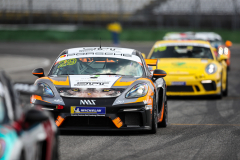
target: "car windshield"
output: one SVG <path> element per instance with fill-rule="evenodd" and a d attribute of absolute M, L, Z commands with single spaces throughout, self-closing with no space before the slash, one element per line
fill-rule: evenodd
<path fill-rule="evenodd" d="M 204 58 L 213 59 L 213 57 L 210 49 L 209 48 L 193 46 L 162 46 L 154 48 L 154 50 L 151 56 L 152 59 L 157 58 Z"/>
<path fill-rule="evenodd" d="M 219 48 L 217 47 L 224 44 L 223 41 L 219 40 L 218 40 L 214 40 L 216 41 L 210 41 L 211 46 L 217 48 Z"/>
<path fill-rule="evenodd" d="M 97 75 L 95 74 L 102 75 L 100 74 L 109 75 L 128 75 L 132 76 L 141 77 L 143 73 L 143 69 L 141 63 L 137 61 L 126 59 L 117 58 L 97 57 L 86 57 L 82 58 L 77 58 L 67 59 L 60 61 L 56 62 L 51 70 L 50 75 Z"/>

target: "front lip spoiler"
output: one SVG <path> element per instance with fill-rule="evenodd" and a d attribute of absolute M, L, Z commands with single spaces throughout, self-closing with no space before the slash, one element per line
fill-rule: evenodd
<path fill-rule="evenodd" d="M 101 127 L 74 127 L 58 128 L 60 131 L 75 131 L 73 130 L 80 131 L 89 131 L 93 130 L 98 131 L 138 131 L 151 130 L 151 127 L 149 126 L 143 126 L 141 127 L 127 127 L 117 128 Z"/>

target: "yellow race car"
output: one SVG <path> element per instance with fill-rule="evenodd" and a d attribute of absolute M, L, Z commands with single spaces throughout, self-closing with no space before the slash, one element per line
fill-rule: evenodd
<path fill-rule="evenodd" d="M 226 61 L 228 57 L 222 54 L 217 59 L 214 54 L 214 51 L 210 43 L 206 41 L 194 40 L 188 40 L 184 41 L 180 40 L 165 40 L 161 41 L 157 41 L 152 48 L 147 58 L 150 59 L 158 59 L 158 62 L 156 68 L 166 71 L 168 76 L 165 78 L 167 86 L 167 96 L 190 96 L 213 95 L 219 98 L 223 96 L 227 96 L 228 92 L 228 88 L 227 86 L 228 82 L 227 77 L 227 66 Z M 155 67 L 152 68 L 155 69 Z"/>

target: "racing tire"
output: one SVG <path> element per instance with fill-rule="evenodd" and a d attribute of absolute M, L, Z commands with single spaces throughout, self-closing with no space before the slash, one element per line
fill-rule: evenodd
<path fill-rule="evenodd" d="M 55 143 L 53 147 L 52 158 L 52 160 L 59 160 L 59 152 L 58 149 L 59 151 L 58 146 L 58 142 L 59 144 L 58 139 L 58 135 L 56 135 Z"/>
<path fill-rule="evenodd" d="M 26 158 L 24 152 L 25 151 L 22 151 L 20 157 L 20 159 L 18 160 L 26 160 Z"/>
<path fill-rule="evenodd" d="M 223 96 L 227 96 L 228 94 L 228 73 L 227 73 L 226 86 L 226 88 L 222 93 Z"/>
<path fill-rule="evenodd" d="M 43 150 L 43 142 L 39 142 L 37 145 L 37 149 L 35 155 L 35 160 L 40 160 L 44 159 L 43 156 L 44 158 L 43 153 L 44 153 Z"/>
<path fill-rule="evenodd" d="M 162 122 L 160 122 L 158 123 L 158 127 L 164 128 L 167 127 L 168 123 L 168 110 L 167 103 L 165 100 L 164 107 L 164 113 Z"/>
<path fill-rule="evenodd" d="M 221 89 L 220 94 L 215 96 L 216 99 L 222 99 L 223 92 L 222 87 L 222 78 L 221 81 Z"/>
<path fill-rule="evenodd" d="M 157 119 L 158 121 L 157 112 L 157 108 L 155 100 L 155 98 L 154 96 L 153 102 L 152 117 L 152 128 L 149 132 L 149 133 L 154 134 L 156 134 L 158 126 Z"/>

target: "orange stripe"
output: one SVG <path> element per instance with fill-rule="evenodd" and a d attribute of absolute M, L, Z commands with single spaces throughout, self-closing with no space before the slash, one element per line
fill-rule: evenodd
<path fill-rule="evenodd" d="M 51 79 L 51 81 L 52 81 L 54 85 L 64 85 L 68 86 L 69 84 L 69 78 L 67 77 L 66 81 L 59 81 Z"/>
<path fill-rule="evenodd" d="M 42 97 L 37 95 L 32 95 L 31 100 L 32 102 L 34 99 L 38 100 L 42 100 Z"/>
<path fill-rule="evenodd" d="M 167 74 L 152 74 L 155 76 L 165 76 Z"/>
<path fill-rule="evenodd" d="M 43 74 L 43 72 L 39 73 L 32 73 L 35 74 Z"/>
<path fill-rule="evenodd" d="M 30 103 L 31 103 L 35 100 L 39 100 L 47 103 L 52 103 L 44 100 L 42 100 L 42 97 L 37 95 L 32 95 L 30 99 Z"/>
<path fill-rule="evenodd" d="M 114 120 L 112 120 L 116 127 L 118 128 L 122 127 L 123 123 L 119 117 L 115 118 Z"/>
<path fill-rule="evenodd" d="M 63 123 L 65 119 L 60 116 L 58 116 L 56 121 L 55 122 L 58 127 Z"/>
<path fill-rule="evenodd" d="M 160 122 L 162 122 L 163 118 L 164 110 L 164 103 L 163 103 L 161 115 L 161 117 L 159 121 Z"/>
<path fill-rule="evenodd" d="M 136 81 L 121 82 L 119 81 L 123 78 L 122 77 L 120 78 L 115 82 L 114 86 L 128 86 L 132 84 L 132 83 Z"/>

